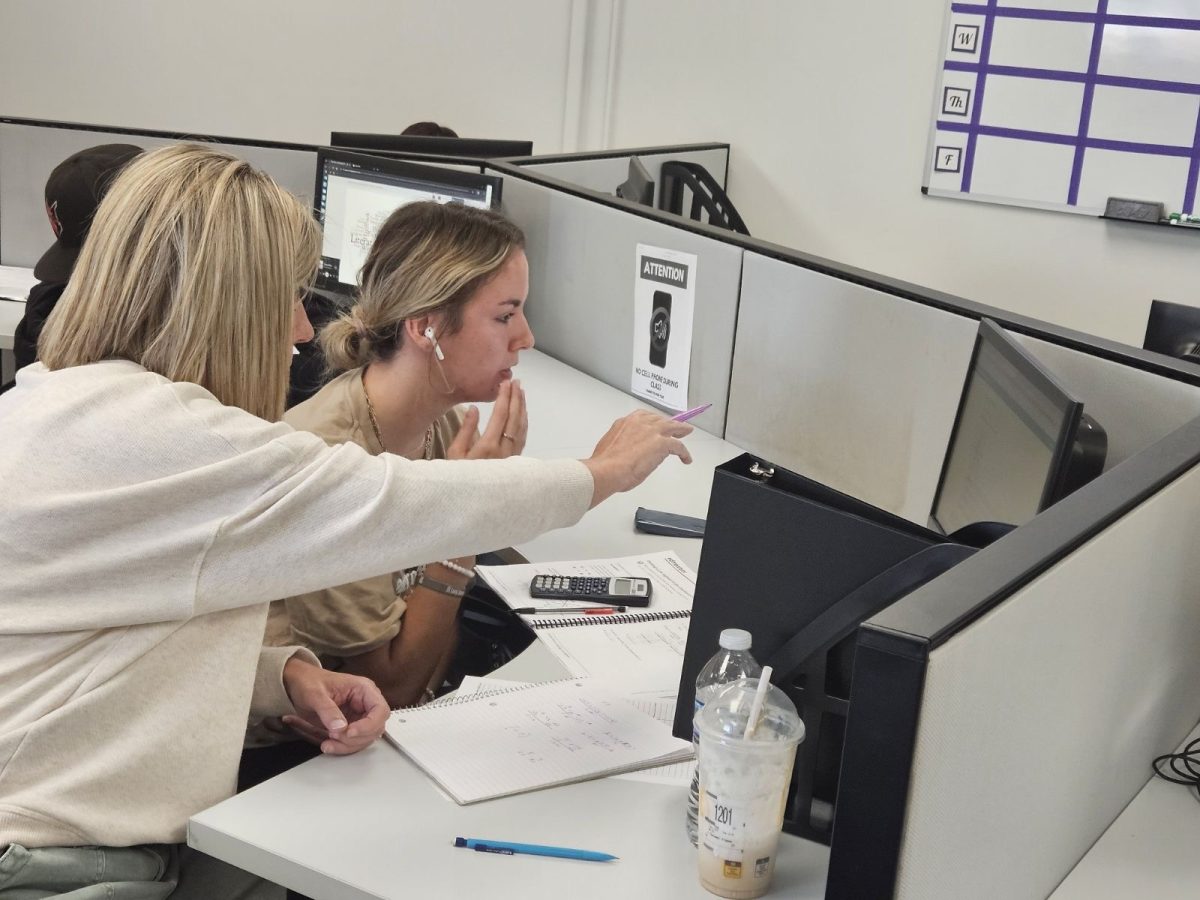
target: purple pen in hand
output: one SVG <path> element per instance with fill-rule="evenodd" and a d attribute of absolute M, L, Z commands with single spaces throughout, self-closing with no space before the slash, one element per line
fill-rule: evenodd
<path fill-rule="evenodd" d="M 687 410 L 676 415 L 670 418 L 676 421 L 685 422 L 701 414 L 711 407 L 712 403 L 705 403 Z"/>

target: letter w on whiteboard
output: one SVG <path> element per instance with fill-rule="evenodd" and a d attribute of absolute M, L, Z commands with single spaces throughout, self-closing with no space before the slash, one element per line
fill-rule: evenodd
<path fill-rule="evenodd" d="M 697 257 L 693 254 L 638 244 L 636 250 L 633 355 L 631 390 L 633 394 L 670 409 L 681 410 L 688 408 L 688 380 L 690 369 Z"/>

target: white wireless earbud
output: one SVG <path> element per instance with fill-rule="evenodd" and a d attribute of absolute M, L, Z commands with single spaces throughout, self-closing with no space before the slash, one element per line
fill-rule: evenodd
<path fill-rule="evenodd" d="M 428 326 L 424 331 L 424 336 L 432 342 L 436 358 L 440 361 L 444 361 L 445 357 L 443 352 L 440 347 L 437 340 L 432 326 Z"/>

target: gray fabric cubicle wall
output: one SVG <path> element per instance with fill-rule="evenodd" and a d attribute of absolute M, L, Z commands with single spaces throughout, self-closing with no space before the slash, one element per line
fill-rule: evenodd
<path fill-rule="evenodd" d="M 1004 312 L 964 303 L 957 311 L 910 299 L 836 275 L 746 251 L 725 439 L 777 463 L 923 525 L 928 520 L 981 314 L 993 315 L 1006 325 Z M 1167 362 L 1162 374 L 1129 365 L 1142 352 L 1107 344 L 1116 358 L 1097 355 L 1104 341 L 1083 349 L 1014 331 L 1015 336 L 1076 396 L 1109 433 L 1108 467 L 1112 467 L 1200 413 L 1200 386 L 1174 377 L 1180 364 Z M 1044 325 L 1023 320 L 1021 327 Z"/>
<path fill-rule="evenodd" d="M 103 126 L 77 126 L 60 123 L 27 124 L 20 122 L 0 121 L 0 264 L 31 267 L 53 241 L 44 210 L 44 187 L 48 176 L 55 166 L 69 155 L 90 146 L 107 143 L 128 143 L 150 149 L 185 140 L 189 136 L 130 129 L 108 129 Z M 271 175 L 279 184 L 311 205 L 315 180 L 316 149 L 312 147 L 199 136 L 194 139 L 208 143 L 242 158 Z"/>
<path fill-rule="evenodd" d="M 798 265 L 747 251 L 744 260 L 726 439 L 780 465 L 923 525 L 928 515 L 971 354 L 977 322 Z"/>
<path fill-rule="evenodd" d="M 1200 605 L 1196 601 L 1200 556 L 1195 552 L 1196 512 L 1200 505 L 1200 418 L 1139 452 L 1011 534 L 875 617 L 860 632 L 827 897 L 893 896 L 923 900 L 970 897 L 1025 898 L 1049 895 L 1149 778 L 1151 758 L 1174 749 L 1200 718 Z M 900 710 L 913 726 L 880 729 L 878 720 Z"/>
<path fill-rule="evenodd" d="M 702 165 L 722 187 L 726 186 L 729 151 L 728 144 L 702 144 L 673 147 L 656 147 L 563 155 L 544 158 L 533 157 L 528 161 L 514 163 L 523 170 L 544 175 L 607 195 L 613 195 L 615 188 L 627 179 L 629 158 L 636 155 L 646 168 L 655 183 L 655 206 L 661 195 L 661 165 L 667 161 L 685 161 Z"/>
<path fill-rule="evenodd" d="M 1193 384 L 1168 378 L 1028 335 L 1016 334 L 1017 339 L 1045 364 L 1068 389 L 1084 401 L 1086 410 L 1107 430 L 1109 443 L 1106 470 L 1152 444 L 1200 414 L 1200 390 Z"/>
<path fill-rule="evenodd" d="M 723 434 L 742 259 L 742 248 L 666 222 L 667 214 L 642 215 L 619 205 L 594 199 L 552 179 L 516 177 L 504 169 L 503 210 L 526 231 L 530 269 L 530 292 L 527 314 L 540 350 L 618 389 L 629 392 L 632 365 L 633 307 L 637 244 L 642 243 L 698 255 L 691 366 L 688 397 L 689 406 L 711 401 L 713 407 L 692 422 L 713 434 Z"/>
<path fill-rule="evenodd" d="M 756 252 L 746 243 L 726 438 L 771 460 L 924 524 L 929 511 L 980 316 L 992 315 L 1078 396 L 1110 433 L 1109 468 L 1102 477 L 871 621 L 860 633 L 831 855 L 828 897 L 1032 897 L 1048 895 L 1148 778 L 1150 757 L 1174 748 L 1200 716 L 1200 613 L 1193 585 L 1200 583 L 1192 523 L 1200 503 L 1200 473 L 1173 479 L 1200 459 L 1200 390 L 1196 371 L 1187 365 L 800 254 Z"/>

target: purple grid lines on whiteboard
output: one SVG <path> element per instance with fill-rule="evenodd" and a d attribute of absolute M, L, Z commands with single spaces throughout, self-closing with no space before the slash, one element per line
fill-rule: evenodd
<path fill-rule="evenodd" d="M 938 115 L 935 128 L 940 131 L 965 133 L 967 139 L 961 167 L 961 193 L 970 193 L 978 137 L 983 136 L 1074 146 L 1074 153 L 1069 181 L 1067 206 L 1077 205 L 1085 152 L 1089 149 L 1111 150 L 1162 157 L 1181 157 L 1190 160 L 1181 211 L 1193 213 L 1200 174 L 1200 111 L 1197 116 L 1191 146 L 1179 146 L 1149 142 L 1102 139 L 1089 136 L 1093 96 L 1097 86 L 1120 87 L 1200 96 L 1200 83 L 1108 75 L 1098 72 L 1106 24 L 1200 32 L 1200 19 L 1116 14 L 1108 13 L 1108 0 L 1097 0 L 1097 10 L 1089 12 L 999 6 L 996 0 L 989 0 L 985 3 L 951 3 L 951 12 L 983 17 L 983 24 L 977 63 L 947 58 L 943 63 L 943 70 L 976 74 L 975 93 L 969 122 L 947 120 Z M 1077 130 L 1072 135 L 981 124 L 985 83 L 988 75 L 1078 83 L 1084 85 Z M 1081 72 L 991 64 L 990 55 L 994 24 L 997 18 L 1028 19 L 1093 25 L 1087 71 Z"/>
<path fill-rule="evenodd" d="M 1097 16 L 1093 31 L 1092 41 L 1078 127 L 1070 184 L 1068 192 L 1068 205 L 1077 205 L 1079 183 L 1082 171 L 1085 148 L 1097 75 L 1104 28 L 1104 18 L 1107 11 L 1107 0 L 1098 0 Z"/>
<path fill-rule="evenodd" d="M 978 63 L 974 64 L 977 77 L 970 126 L 967 136 L 967 143 L 964 154 L 962 177 L 962 191 L 969 192 L 973 171 L 976 143 L 979 134 L 980 120 L 989 60 L 994 20 L 992 15 L 997 8 L 997 0 L 988 0 L 987 6 L 972 10 L 982 12 L 985 16 Z"/>

